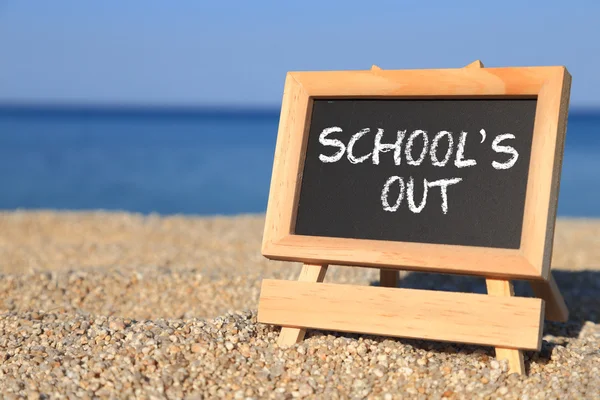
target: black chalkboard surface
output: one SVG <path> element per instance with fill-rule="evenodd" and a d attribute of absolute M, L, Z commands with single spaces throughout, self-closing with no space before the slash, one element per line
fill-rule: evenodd
<path fill-rule="evenodd" d="M 356 99 L 314 100 L 293 234 L 300 235 L 396 241 L 518 249 L 520 245 L 537 99 L 479 99 Z"/>

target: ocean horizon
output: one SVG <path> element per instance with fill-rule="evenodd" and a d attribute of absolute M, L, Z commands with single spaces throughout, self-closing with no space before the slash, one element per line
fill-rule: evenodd
<path fill-rule="evenodd" d="M 0 105 L 0 184 L 4 189 L 0 202 L 0 210 L 99 210 L 132 212 L 145 214 L 224 215 L 264 213 L 266 209 L 280 110 L 276 107 L 182 107 L 79 105 Z M 600 217 L 600 109 L 572 108 L 569 115 L 559 200 L 558 215 L 564 217 Z"/>

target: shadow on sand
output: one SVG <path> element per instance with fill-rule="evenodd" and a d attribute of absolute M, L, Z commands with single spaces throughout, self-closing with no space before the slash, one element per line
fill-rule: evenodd
<path fill-rule="evenodd" d="M 573 328 L 569 332 L 569 337 L 576 337 L 587 320 L 596 323 L 600 322 L 600 270 L 585 270 L 577 271 L 553 269 L 552 273 L 564 297 L 570 312 L 569 322 L 555 324 L 546 322 L 544 334 L 554 334 L 551 326 L 556 325 L 564 326 L 566 324 Z M 459 292 L 479 293 L 483 294 L 487 293 L 484 279 L 479 277 L 414 272 L 399 280 L 399 287 L 405 288 Z M 514 281 L 515 295 L 523 297 L 534 297 L 532 289 L 526 281 Z M 379 281 L 372 281 L 371 286 L 379 286 Z"/>

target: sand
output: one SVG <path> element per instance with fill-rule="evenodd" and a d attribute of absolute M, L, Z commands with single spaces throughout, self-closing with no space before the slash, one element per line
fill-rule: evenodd
<path fill-rule="evenodd" d="M 568 323 L 545 323 L 542 351 L 525 353 L 528 376 L 508 375 L 506 363 L 495 361 L 493 348 L 310 330 L 304 343 L 282 349 L 275 344 L 279 328 L 256 323 L 256 311 L 261 278 L 296 279 L 300 264 L 268 261 L 259 254 L 264 218 L 261 214 L 224 217 L 145 216 L 125 213 L 77 213 L 49 212 L 0 212 L 0 394 L 6 398 L 284 398 L 517 398 L 521 399 L 600 398 L 600 220 L 558 220 L 552 269 L 572 313 Z M 402 273 L 400 286 L 485 293 L 482 279 L 433 274 Z M 373 269 L 332 266 L 328 272 L 325 282 L 376 284 L 379 272 Z M 528 285 L 517 281 L 517 295 L 531 295 Z"/>

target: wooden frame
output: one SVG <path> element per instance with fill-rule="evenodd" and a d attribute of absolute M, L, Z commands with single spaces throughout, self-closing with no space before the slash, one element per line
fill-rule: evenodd
<path fill-rule="evenodd" d="M 312 264 L 334 264 L 377 267 L 392 270 L 407 270 L 465 274 L 497 278 L 523 279 L 548 281 L 550 277 L 550 265 L 566 124 L 571 77 L 565 67 L 517 67 L 513 68 L 473 68 L 422 70 L 374 70 L 318 72 L 289 72 L 286 78 L 261 254 L 271 259 L 297 261 Z M 537 103 L 520 250 L 463 246 L 293 235 L 298 197 L 301 181 L 310 122 L 313 99 L 328 98 L 499 98 L 504 97 L 537 97 Z"/>
<path fill-rule="evenodd" d="M 485 69 L 492 74 L 470 73 L 483 70 L 483 65 L 478 59 L 461 70 L 396 71 L 386 74 L 377 66 L 371 67 L 371 77 L 361 71 L 345 73 L 318 73 L 288 74 L 280 124 L 263 244 L 263 254 L 271 258 L 305 262 L 297 282 L 263 280 L 257 318 L 259 322 L 283 325 L 277 344 L 285 346 L 302 341 L 307 328 L 325 329 L 490 345 L 495 346 L 496 358 L 508 360 L 510 373 L 526 374 L 522 349 L 540 350 L 544 318 L 555 321 L 567 321 L 569 313 L 563 298 L 550 272 L 550 264 L 571 78 L 564 67 Z M 517 250 L 302 236 L 292 234 L 302 173 L 313 99 L 323 97 L 379 97 L 409 98 L 535 96 L 537 100 L 529 175 L 526 194 L 521 247 Z M 437 292 L 418 290 L 392 290 L 398 285 L 398 271 L 404 269 L 484 275 L 489 295 Z M 374 266 L 380 268 L 380 288 L 323 284 L 328 265 L 327 261 L 360 266 Z M 538 299 L 515 298 L 511 278 L 527 277 Z"/>

